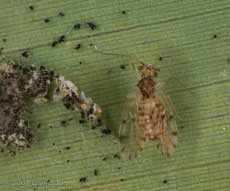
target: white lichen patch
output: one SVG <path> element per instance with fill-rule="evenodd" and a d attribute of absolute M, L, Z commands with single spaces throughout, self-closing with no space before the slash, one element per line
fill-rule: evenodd
<path fill-rule="evenodd" d="M 73 82 L 70 81 L 61 76 L 56 75 L 53 71 L 49 71 L 44 67 L 37 68 L 31 65 L 24 66 L 17 64 L 14 62 L 4 62 L 0 64 L 0 143 L 9 146 L 15 146 L 19 148 L 30 147 L 34 136 L 34 131 L 28 126 L 28 122 L 23 117 L 28 108 L 28 100 L 41 103 L 46 100 L 55 101 L 62 100 L 65 106 L 81 113 L 84 118 L 91 121 L 92 125 L 97 126 L 101 123 L 101 109 L 97 104 L 93 102 L 91 98 L 85 96 L 84 92 L 80 92 Z"/>

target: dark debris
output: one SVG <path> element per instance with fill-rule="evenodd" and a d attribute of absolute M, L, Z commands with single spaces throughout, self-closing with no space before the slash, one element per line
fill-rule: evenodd
<path fill-rule="evenodd" d="M 34 6 L 32 5 L 30 5 L 29 8 L 31 11 L 34 10 Z"/>
<path fill-rule="evenodd" d="M 28 58 L 29 56 L 29 55 L 28 51 L 24 51 L 23 53 L 22 51 L 22 55 L 24 58 Z"/>
<path fill-rule="evenodd" d="M 97 26 L 96 25 L 95 23 L 91 22 L 87 22 L 86 24 L 88 25 L 91 30 L 95 30 Z"/>
<path fill-rule="evenodd" d="M 165 178 L 163 181 L 164 184 L 167 184 L 168 182 L 167 178 L 166 180 Z"/>
<path fill-rule="evenodd" d="M 66 148 L 65 146 L 65 150 L 70 150 L 70 147 L 68 145 Z"/>
<path fill-rule="evenodd" d="M 79 23 L 78 23 L 74 25 L 74 29 L 80 29 L 81 28 L 81 24 Z"/>
<path fill-rule="evenodd" d="M 123 64 L 121 64 L 120 67 L 121 69 L 125 69 L 126 66 Z"/>
<path fill-rule="evenodd" d="M 94 175 L 97 176 L 98 176 L 98 172 L 99 173 L 97 169 L 94 170 Z"/>
<path fill-rule="evenodd" d="M 87 181 L 87 177 L 81 177 L 79 180 L 79 182 L 83 183 Z"/>
<path fill-rule="evenodd" d="M 49 23 L 50 21 L 50 19 L 49 18 L 45 18 L 44 21 L 45 23 Z"/>
<path fill-rule="evenodd" d="M 81 48 L 81 44 L 80 43 L 76 45 L 75 49 L 77 50 Z"/>
<path fill-rule="evenodd" d="M 112 134 L 111 133 L 111 129 L 106 128 L 102 128 L 104 129 L 101 129 L 101 132 L 106 135 Z"/>
<path fill-rule="evenodd" d="M 62 12 L 59 12 L 59 16 L 64 17 L 66 15 Z"/>

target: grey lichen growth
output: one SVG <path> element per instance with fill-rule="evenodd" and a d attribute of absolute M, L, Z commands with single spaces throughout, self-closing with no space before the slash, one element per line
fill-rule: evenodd
<path fill-rule="evenodd" d="M 79 92 L 78 88 L 70 81 L 64 79 L 64 77 L 60 77 L 53 72 L 48 70 L 44 67 L 37 68 L 31 65 L 27 66 L 20 65 L 13 62 L 4 62 L 0 64 L 0 143 L 7 146 L 15 146 L 19 148 L 31 147 L 30 146 L 34 137 L 34 132 L 32 128 L 28 127 L 28 122 L 24 120 L 24 116 L 28 109 L 28 106 L 32 103 L 42 99 L 57 101 L 58 100 L 62 100 L 67 107 L 80 112 L 84 118 L 91 121 L 92 125 L 100 125 L 101 109 L 97 104 L 93 103 L 92 99 L 85 96 L 83 92 Z"/>

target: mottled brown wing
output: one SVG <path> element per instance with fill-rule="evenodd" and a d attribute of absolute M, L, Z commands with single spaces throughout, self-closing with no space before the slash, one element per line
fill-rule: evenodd
<path fill-rule="evenodd" d="M 136 108 L 137 110 L 136 101 L 136 95 L 134 94 L 132 95 L 130 95 L 126 98 L 122 112 L 120 125 L 119 128 L 119 134 L 121 155 L 123 158 L 130 159 L 135 158 L 137 155 L 137 153 L 140 148 L 138 144 L 138 136 L 137 117 L 137 113 Z"/>
<path fill-rule="evenodd" d="M 166 113 L 166 117 L 164 118 L 161 117 L 159 118 L 157 128 L 163 130 L 161 135 L 158 138 L 159 143 L 161 147 L 162 152 L 165 154 L 170 155 L 174 152 L 177 142 L 177 136 L 176 138 L 177 132 L 177 126 L 176 121 L 175 110 L 173 107 L 173 105 L 169 96 L 165 95 L 163 91 L 158 91 L 157 93 L 157 97 L 156 99 L 160 101 L 164 108 Z"/>

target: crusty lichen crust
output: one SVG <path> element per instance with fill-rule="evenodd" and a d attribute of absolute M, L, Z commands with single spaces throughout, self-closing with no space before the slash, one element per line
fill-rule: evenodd
<path fill-rule="evenodd" d="M 37 68 L 31 65 L 27 66 L 20 65 L 12 61 L 0 63 L 0 143 L 9 146 L 15 146 L 18 148 L 30 147 L 34 136 L 34 132 L 32 128 L 28 127 L 28 122 L 23 118 L 28 109 L 28 104 L 32 102 L 36 102 L 41 99 L 57 101 L 58 100 L 63 100 L 64 104 L 81 113 L 84 118 L 91 121 L 92 125 L 99 125 L 101 121 L 101 109 L 97 104 L 93 102 L 91 98 L 85 96 L 84 92 L 80 92 L 76 86 L 71 81 L 65 80 L 65 78 L 57 75 L 43 67 Z"/>

